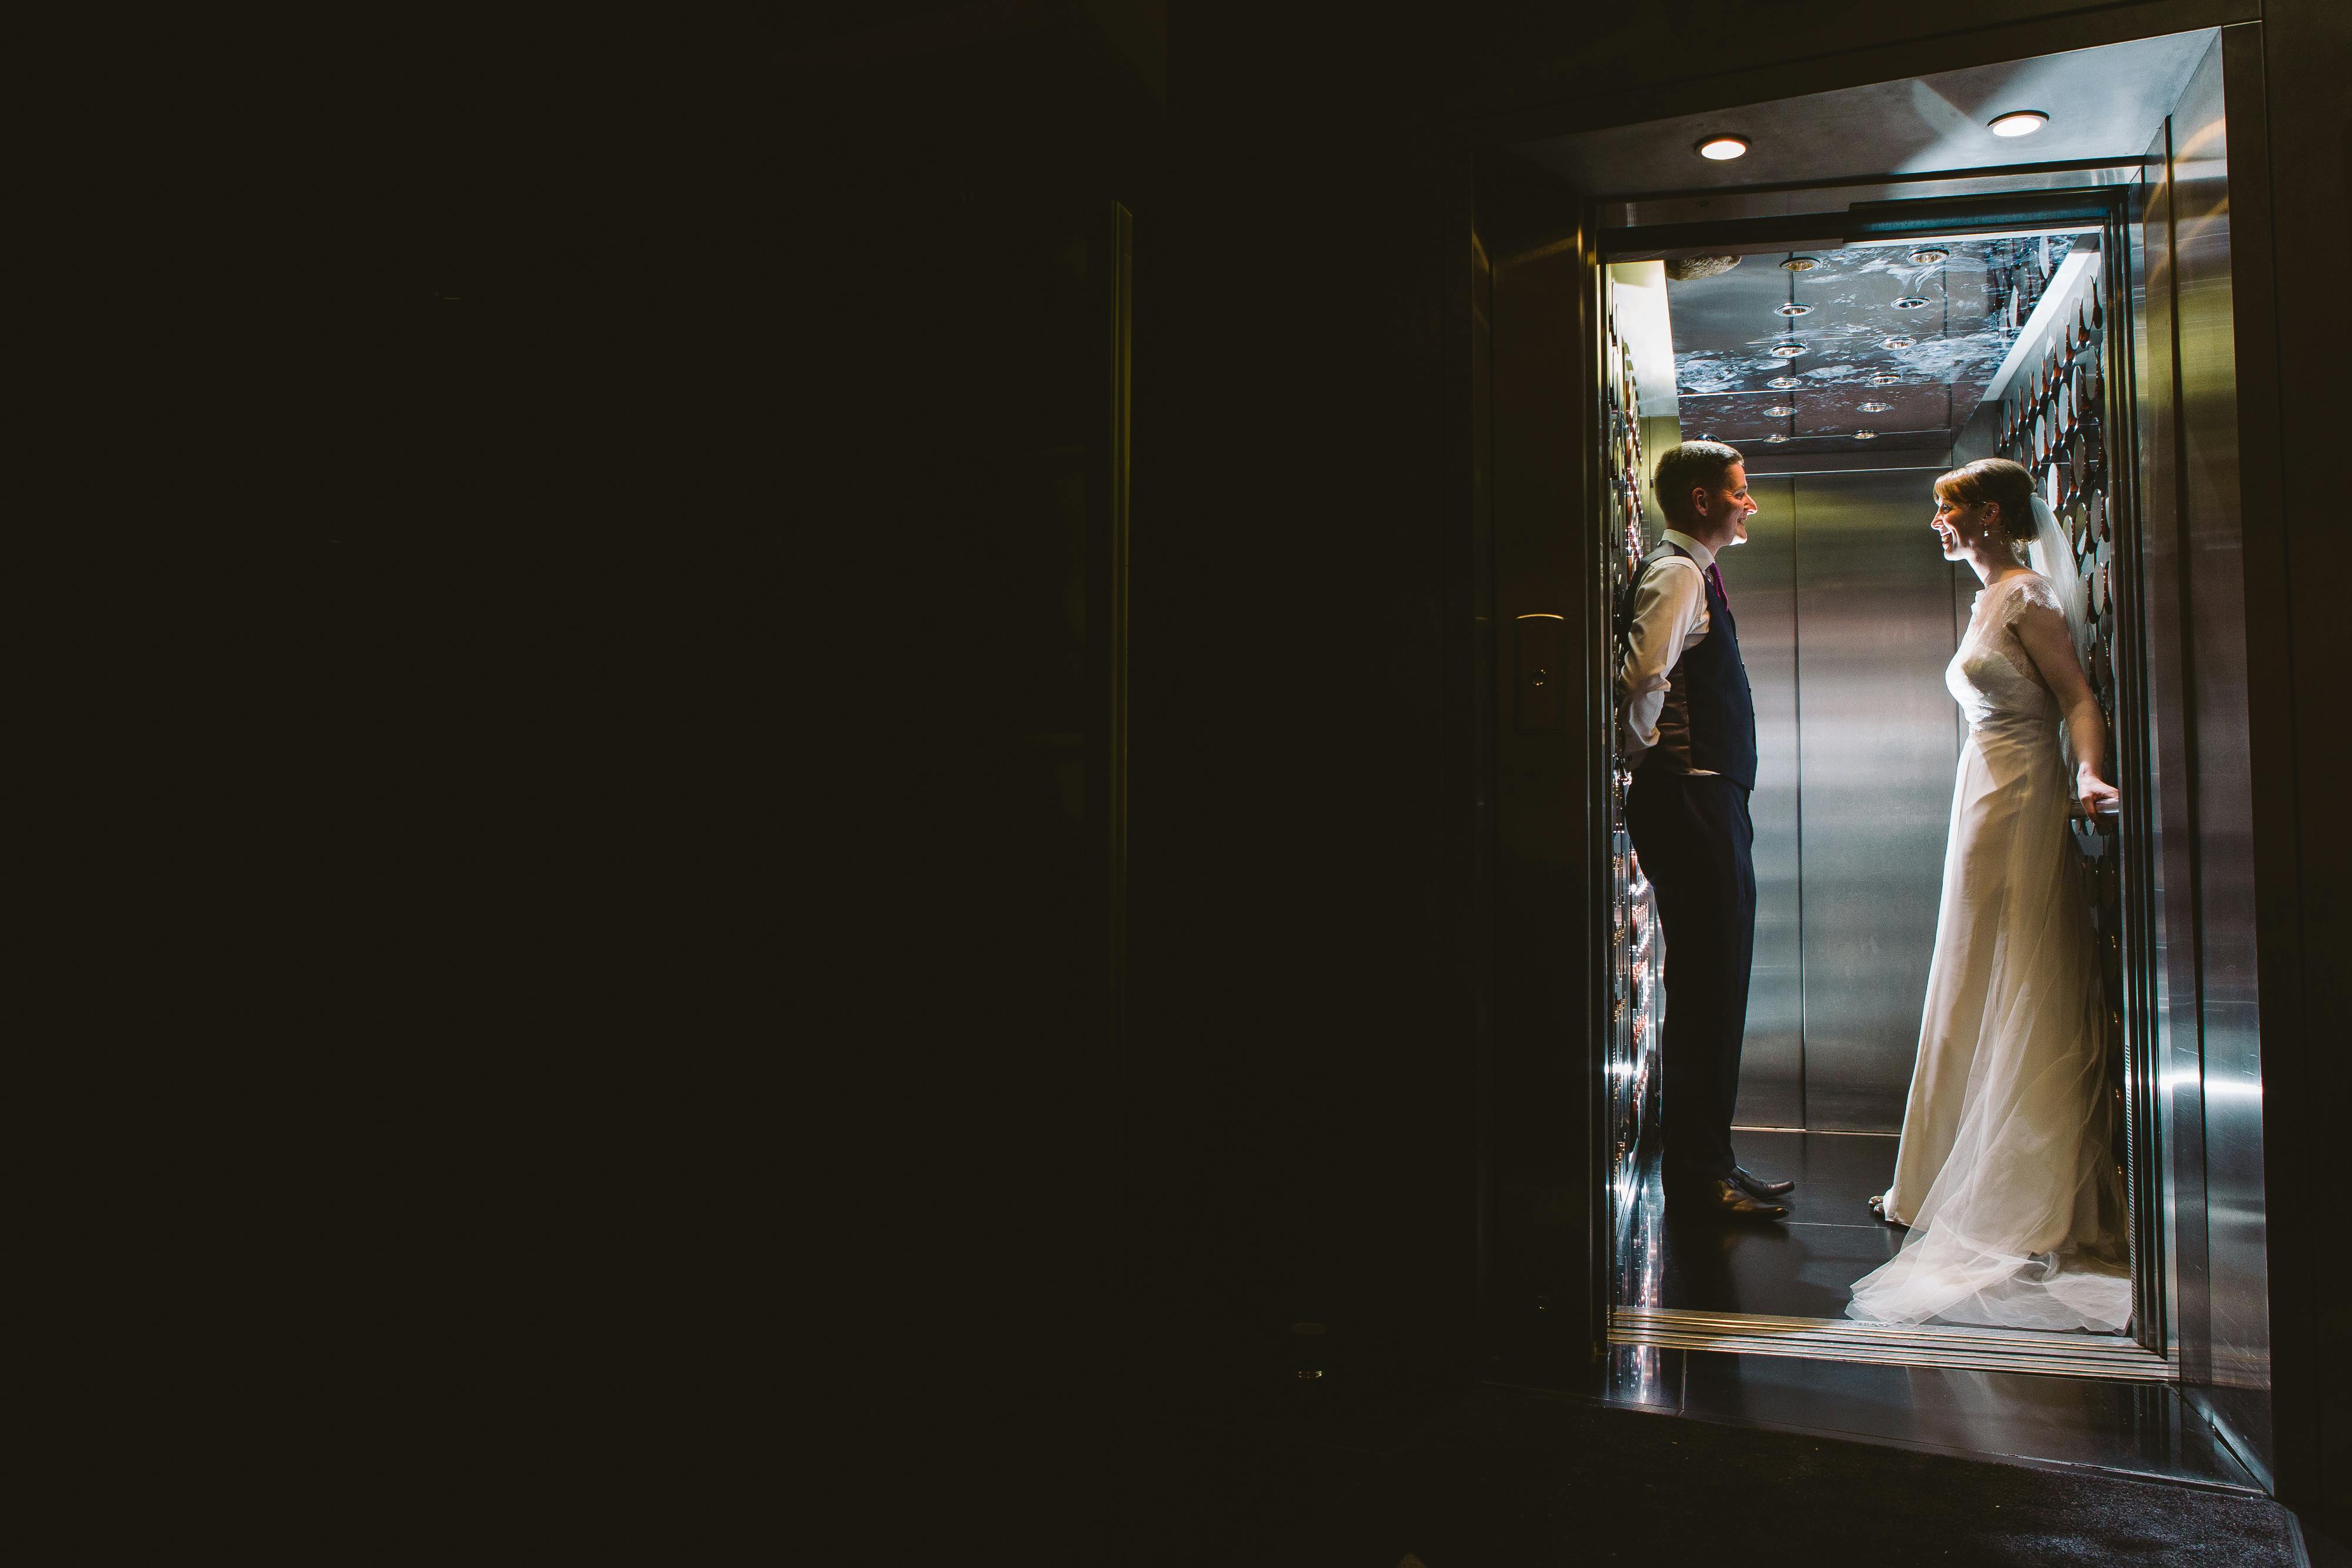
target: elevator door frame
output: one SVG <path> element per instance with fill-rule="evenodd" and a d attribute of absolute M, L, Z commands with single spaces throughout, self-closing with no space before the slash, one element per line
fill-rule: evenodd
<path fill-rule="evenodd" d="M 2168 1382 L 2179 1374 L 2169 1358 L 2165 1130 L 2158 1064 L 2156 913 L 2149 901 L 2157 829 L 2147 810 L 2153 798 L 2142 554 L 2146 517 L 2137 488 L 2140 452 L 2130 281 L 2137 225 L 2130 183 L 1858 204 L 1848 212 L 1596 234 L 1591 319 L 1603 321 L 1606 265 L 1712 246 L 1827 249 L 1864 238 L 1944 238 L 2097 225 L 2101 238 L 2102 294 L 2111 306 L 2105 340 L 2113 347 L 2104 410 L 2120 598 L 2114 772 L 2126 801 L 2117 841 L 2122 861 L 2123 1089 L 2136 1353 L 2110 1341 L 2088 1362 L 2046 1336 L 2001 1330 L 1888 1336 L 1888 1358 L 1918 1364 L 1980 1364 L 1988 1348 L 2011 1369 Z M 1605 1256 L 1591 1309 L 1607 1343 L 1734 1348 L 1839 1361 L 1873 1354 L 1851 1332 L 1797 1327 L 1802 1322 L 1730 1312 L 1628 1317 L 1618 1311 L 1618 1195 L 1605 1170 L 1608 1139 L 1596 1140 L 1592 1190 L 1608 1210 L 1594 1218 Z M 1606 643 L 1590 650 L 1587 712 L 1613 716 Z M 1592 955 L 1595 1039 L 1604 1037 L 1611 956 L 1605 947 Z M 1591 879 L 1594 930 L 1609 930 L 1612 892 L 1605 874 Z M 1608 438 L 1599 397 L 1588 401 L 1587 449 L 1600 453 Z M 1592 528 L 1592 583 L 1604 591 L 1608 579 L 1603 528 Z M 1601 464 L 1589 469 L 1591 517 L 1606 517 Z M 1596 821 L 1591 864 L 1606 869 L 1611 852 L 1605 820 Z M 1583 358 L 1601 375 L 1601 345 L 1596 332 Z M 1607 616 L 1588 621 L 1605 633 Z"/>
<path fill-rule="evenodd" d="M 2012 193 L 2107 181 L 2153 193 L 2172 176 L 2171 143 L 2083 162 L 1894 173 L 1871 180 L 1607 194 L 1581 192 L 1533 152 L 1542 138 L 1626 127 L 1660 112 L 1653 89 L 1467 125 L 1441 156 L 1460 156 L 1462 201 L 1438 215 L 1467 263 L 1449 275 L 1444 309 L 1461 347 L 1454 393 L 1466 432 L 1469 596 L 1457 628 L 1477 689 L 1476 787 L 1467 799 L 1483 941 L 1471 977 L 1476 998 L 1477 1357 L 1488 1376 L 1571 1392 L 1603 1393 L 1610 1377 L 1604 1051 L 1585 961 L 1606 915 L 1589 779 L 1605 767 L 1606 712 L 1578 713 L 1587 670 L 1534 721 L 1512 664 L 1517 616 L 1543 611 L 1566 620 L 1570 665 L 1601 654 L 1584 625 L 1607 599 L 1580 543 L 1599 444 L 1585 439 L 1603 339 L 1593 311 L 1603 241 L 1617 250 L 1637 217 L 1703 219 L 1718 235 L 1727 217 L 1927 193 Z M 2230 133 L 2225 197 L 2230 259 L 2221 287 L 2232 404 L 2206 417 L 2230 441 L 2205 499 L 2229 512 L 2244 581 L 2217 590 L 2216 615 L 2236 606 L 2246 668 L 2268 673 L 2233 694 L 2250 781 L 2229 825 L 2250 882 L 2244 999 L 2260 1008 L 2261 1089 L 2258 1218 L 2271 1272 L 2260 1379 L 2246 1386 L 2263 1409 L 2263 1433 L 2230 1444 L 2284 1500 L 2326 1500 L 2328 1368 L 2322 1322 L 2327 1267 L 2280 1239 L 2308 1235 L 2326 1080 L 2327 964 L 2326 882 L 2337 838 L 2324 810 L 2330 729 L 2307 655 L 2324 642 L 2326 578 L 2290 555 L 2286 437 L 2320 429 L 2341 390 L 2309 375 L 2288 401 L 2282 377 L 2312 370 L 2315 333 L 2283 338 L 2279 287 L 2324 265 L 2279 248 L 2284 236 L 2328 231 L 2271 183 L 2288 165 L 2270 117 L 2272 74 L 2296 76 L 2289 129 L 2310 134 L 2310 17 L 2288 26 L 2300 63 L 2290 72 L 2263 50 L 2279 27 L 2238 12 L 2143 17 L 2104 13 L 2071 47 L 2200 25 L 2218 28 Z M 2202 995 L 2163 998 L 2186 1076 L 2167 1092 L 2179 1158 L 2179 1385 L 2182 1396 L 2227 1434 L 2189 1287 L 2208 1291 L 2210 1258 L 2194 1251 L 2207 1196 L 2200 1170 Z M 1684 82 L 1675 108 L 1729 111 L 1782 92 L 1889 82 L 1950 64 L 1948 36 L 1809 66 Z M 2143 424 L 2142 526 L 2189 498 L 2188 466 Z M 2181 347 L 2150 337 L 2134 394 L 2182 407 Z M 2043 21 L 1966 35 L 1981 61 L 2025 58 L 2054 47 Z M 2150 597 L 2159 649 L 2173 647 L 2190 579 Z M 2166 871 L 2167 933 L 2198 932 L 2205 913 Z M 2166 858 L 2204 852 L 2168 831 Z M 2159 328 L 2152 278 L 2145 327 Z M 2160 695 L 2179 696 L 2159 663 Z"/>

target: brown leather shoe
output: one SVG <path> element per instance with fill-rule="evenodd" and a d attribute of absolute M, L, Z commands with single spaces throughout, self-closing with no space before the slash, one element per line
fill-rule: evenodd
<path fill-rule="evenodd" d="M 1791 1180 L 1772 1181 L 1759 1177 L 1743 1168 L 1736 1166 L 1729 1178 L 1738 1186 L 1751 1196 L 1760 1199 L 1773 1198 L 1791 1191 L 1796 1184 Z"/>
<path fill-rule="evenodd" d="M 1785 1219 L 1788 1211 L 1785 1206 L 1751 1197 L 1728 1179 L 1720 1179 L 1681 1196 L 1669 1196 L 1669 1214 L 1676 1218 L 1703 1218 L 1733 1222 L 1768 1222 Z"/>

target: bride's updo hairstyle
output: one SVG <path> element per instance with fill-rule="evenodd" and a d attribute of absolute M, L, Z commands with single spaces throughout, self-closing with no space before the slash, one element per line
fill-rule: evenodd
<path fill-rule="evenodd" d="M 1935 483 L 1935 491 L 1943 498 L 1973 506 L 1998 502 L 2001 534 L 2013 543 L 2023 544 L 2035 538 L 2036 526 L 2032 507 L 2034 486 L 2030 471 L 2013 461 L 1998 457 L 1979 459 L 1941 476 Z"/>

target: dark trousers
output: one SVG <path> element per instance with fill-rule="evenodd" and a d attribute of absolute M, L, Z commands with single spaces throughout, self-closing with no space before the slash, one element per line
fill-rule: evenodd
<path fill-rule="evenodd" d="M 1653 883 L 1664 930 L 1666 1008 L 1660 1049 L 1663 1052 L 1664 1181 L 1669 1195 L 1729 1176 L 1736 1163 L 1729 1133 L 1737 1097 L 1753 952 L 1756 903 L 1748 791 L 1727 779 L 1667 773 L 1644 768 L 1637 771 L 1626 806 L 1627 823 L 1643 871 Z"/>

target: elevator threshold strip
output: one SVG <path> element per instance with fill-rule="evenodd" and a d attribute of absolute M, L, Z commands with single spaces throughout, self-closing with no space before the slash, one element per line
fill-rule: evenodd
<path fill-rule="evenodd" d="M 1612 1310 L 1609 1341 L 1615 1344 L 1885 1364 L 1944 1367 L 2130 1381 L 2172 1382 L 2178 1370 L 2165 1359 L 2122 1336 L 1934 1324 L 1901 1325 L 1836 1320 L 1708 1312 L 1654 1307 L 1620 1306 Z"/>

